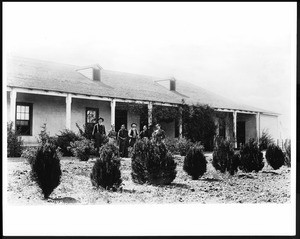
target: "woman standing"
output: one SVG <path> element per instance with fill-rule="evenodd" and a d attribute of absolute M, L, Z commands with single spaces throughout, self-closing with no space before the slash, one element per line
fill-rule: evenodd
<path fill-rule="evenodd" d="M 135 143 L 138 136 L 138 131 L 136 127 L 137 125 L 134 123 L 131 124 L 131 129 L 130 129 L 128 134 L 129 140 L 129 146 L 132 147 L 133 147 L 133 146 Z"/>
<path fill-rule="evenodd" d="M 121 157 L 128 157 L 128 132 L 125 128 L 125 125 L 123 124 L 117 135 L 117 137 L 119 145 L 119 152 Z"/>
<path fill-rule="evenodd" d="M 117 132 L 115 130 L 115 125 L 111 125 L 111 128 L 109 132 L 108 131 L 109 143 L 111 143 L 115 144 L 117 140 Z"/>
<path fill-rule="evenodd" d="M 104 119 L 100 117 L 99 119 L 98 117 L 98 123 L 95 124 L 93 129 L 92 134 L 95 139 L 95 147 L 97 151 L 97 153 L 99 153 L 99 149 L 102 145 L 103 144 L 103 140 L 106 134 L 105 127 L 103 124 Z"/>
<path fill-rule="evenodd" d="M 156 129 L 153 133 L 152 136 L 154 140 L 158 143 L 160 143 L 165 137 L 165 132 L 162 128 L 161 130 L 161 126 L 160 124 L 156 124 Z"/>

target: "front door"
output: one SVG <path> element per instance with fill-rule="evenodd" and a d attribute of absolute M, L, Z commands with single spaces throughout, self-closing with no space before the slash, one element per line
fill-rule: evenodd
<path fill-rule="evenodd" d="M 122 110 L 116 109 L 115 116 L 115 129 L 117 133 L 120 129 L 122 124 L 124 124 L 126 129 L 127 129 L 127 110 Z"/>
<path fill-rule="evenodd" d="M 237 145 L 239 149 L 240 145 L 241 144 L 245 144 L 245 121 L 241 121 L 237 122 Z"/>

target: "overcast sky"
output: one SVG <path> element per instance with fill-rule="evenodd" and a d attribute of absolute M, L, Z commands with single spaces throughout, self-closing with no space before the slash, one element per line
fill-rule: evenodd
<path fill-rule="evenodd" d="M 293 69 L 296 39 L 296 3 L 188 3 L 4 3 L 4 48 L 7 53 L 25 57 L 54 61 L 82 66 L 97 63 L 106 69 L 163 77 L 173 76 L 179 80 L 188 81 L 219 94 L 246 104 L 281 113 L 280 121 L 283 129 L 283 137 L 290 137 L 291 103 L 291 78 L 295 83 Z"/>

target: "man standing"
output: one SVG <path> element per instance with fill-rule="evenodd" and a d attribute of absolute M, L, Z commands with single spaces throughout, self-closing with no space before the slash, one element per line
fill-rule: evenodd
<path fill-rule="evenodd" d="M 143 129 L 140 133 L 139 136 L 141 139 L 146 138 L 150 139 L 148 138 L 150 137 L 146 124 L 145 126 L 144 124 Z"/>
<path fill-rule="evenodd" d="M 132 147 L 133 147 L 135 143 L 138 136 L 138 131 L 136 127 L 137 125 L 134 123 L 131 124 L 131 129 L 130 129 L 128 134 L 129 138 L 129 146 Z"/>
<path fill-rule="evenodd" d="M 93 130 L 92 134 L 95 139 L 95 147 L 97 151 L 97 153 L 99 153 L 99 149 L 102 145 L 103 144 L 103 140 L 106 134 L 105 127 L 103 124 L 104 119 L 100 117 L 99 119 L 98 117 L 98 123 L 95 124 Z"/>

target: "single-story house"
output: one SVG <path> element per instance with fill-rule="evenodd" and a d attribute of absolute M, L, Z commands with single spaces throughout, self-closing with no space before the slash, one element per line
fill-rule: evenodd
<path fill-rule="evenodd" d="M 83 67 L 11 56 L 7 60 L 7 109 L 8 115 L 7 120 L 13 122 L 13 127 L 19 129 L 25 144 L 32 145 L 37 144 L 37 137 L 43 124 L 46 123 L 50 135 L 56 135 L 60 130 L 67 129 L 77 131 L 76 123 L 81 126 L 85 124 L 92 124 L 94 119 L 99 116 L 103 117 L 106 129 L 109 130 L 111 125 L 115 123 L 117 131 L 121 124 L 126 124 L 128 129 L 133 121 L 140 127 L 141 116 L 125 107 L 123 103 L 138 104 L 145 104 L 148 108 L 148 124 L 152 124 L 152 109 L 153 105 L 180 107 L 183 99 L 188 104 L 207 104 L 216 110 L 216 116 L 217 134 L 233 140 L 236 146 L 247 141 L 251 138 L 259 138 L 265 128 L 274 139 L 278 139 L 278 114 L 254 107 L 241 104 L 184 81 L 173 79 L 163 79 L 154 77 L 107 70 L 97 64 Z M 171 122 L 161 123 L 168 137 L 180 137 L 182 133 L 182 125 L 179 119 L 179 123 Z"/>

